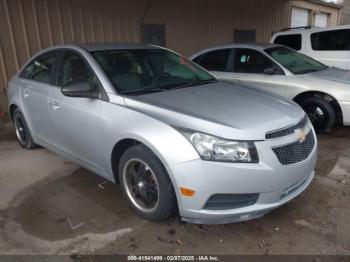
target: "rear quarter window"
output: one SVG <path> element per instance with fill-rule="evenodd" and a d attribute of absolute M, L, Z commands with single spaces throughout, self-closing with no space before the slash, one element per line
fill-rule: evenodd
<path fill-rule="evenodd" d="M 350 50 L 350 29 L 344 29 L 340 30 L 334 30 L 319 32 L 311 34 L 311 45 L 313 50 L 322 51 L 339 51 Z"/>
<path fill-rule="evenodd" d="M 49 52 L 41 55 L 33 59 L 22 71 L 19 75 L 22 78 L 28 79 L 39 82 L 49 84 L 51 84 L 53 71 L 57 56 L 57 52 L 53 51 L 55 52 Z"/>
<path fill-rule="evenodd" d="M 302 38 L 301 34 L 290 34 L 286 35 L 280 35 L 275 38 L 274 43 L 277 44 L 283 45 L 291 48 L 295 50 L 301 50 L 301 44 Z"/>
<path fill-rule="evenodd" d="M 212 71 L 224 71 L 222 72 L 228 71 L 228 60 L 230 55 L 231 49 L 220 49 L 222 50 L 218 50 L 210 51 L 206 53 L 201 55 L 193 60 L 195 62 L 207 70 Z"/>

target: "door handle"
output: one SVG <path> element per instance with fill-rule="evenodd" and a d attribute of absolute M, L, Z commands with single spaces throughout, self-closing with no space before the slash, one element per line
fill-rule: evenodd
<path fill-rule="evenodd" d="M 56 101 L 52 102 L 51 101 L 50 105 L 53 111 L 57 111 L 60 107 Z"/>
<path fill-rule="evenodd" d="M 233 78 L 232 81 L 234 84 L 240 84 L 241 82 L 241 80 L 237 78 Z"/>
<path fill-rule="evenodd" d="M 31 86 L 24 86 L 23 89 L 23 97 L 25 98 L 29 96 L 29 94 L 28 90 L 32 89 L 31 88 Z"/>

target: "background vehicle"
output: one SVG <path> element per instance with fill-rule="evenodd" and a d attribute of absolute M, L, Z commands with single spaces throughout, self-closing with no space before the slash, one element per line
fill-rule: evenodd
<path fill-rule="evenodd" d="M 220 79 L 231 82 L 244 84 L 275 93 L 295 101 L 302 107 L 309 116 L 315 128 L 319 132 L 325 132 L 329 131 L 337 120 L 345 125 L 350 125 L 350 75 L 348 71 L 328 67 L 312 59 L 289 48 L 283 46 L 271 44 L 232 44 L 230 45 L 215 47 L 203 50 L 194 55 L 189 58 L 211 72 Z"/>
<path fill-rule="evenodd" d="M 309 56 L 329 66 L 332 66 L 348 70 L 350 69 L 350 25 L 344 25 L 346 26 L 326 27 L 320 28 L 316 27 L 296 28 L 275 33 L 271 39 L 271 43 L 284 45 Z"/>
<path fill-rule="evenodd" d="M 299 195 L 312 182 L 317 153 L 317 141 L 311 125 L 305 114 L 295 103 L 248 88 L 232 88 L 231 84 L 220 82 L 207 72 L 185 58 L 165 49 L 150 46 L 101 44 L 102 45 L 60 46 L 43 51 L 26 64 L 19 74 L 13 77 L 9 84 L 9 107 L 19 143 L 26 148 L 33 148 L 38 144 L 67 157 L 96 173 L 114 182 L 118 181 L 129 204 L 142 217 L 154 220 L 167 219 L 178 209 L 183 220 L 201 223 L 225 223 L 251 219 L 259 217 Z"/>

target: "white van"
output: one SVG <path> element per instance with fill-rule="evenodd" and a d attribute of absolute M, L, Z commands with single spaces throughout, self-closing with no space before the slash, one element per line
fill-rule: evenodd
<path fill-rule="evenodd" d="M 344 69 L 350 70 L 350 25 L 343 25 L 345 26 L 327 27 L 320 28 L 318 27 L 311 27 L 291 28 L 275 33 L 272 37 L 270 42 L 287 46 L 307 55 L 327 65 Z"/>

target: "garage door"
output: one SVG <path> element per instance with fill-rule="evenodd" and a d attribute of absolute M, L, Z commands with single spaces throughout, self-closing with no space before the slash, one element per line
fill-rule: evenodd
<path fill-rule="evenodd" d="M 326 27 L 328 23 L 328 14 L 324 13 L 319 13 L 315 15 L 315 26 L 322 27 Z"/>
<path fill-rule="evenodd" d="M 291 23 L 291 27 L 295 27 L 308 26 L 309 24 L 309 10 L 301 8 L 293 7 L 292 10 Z"/>

